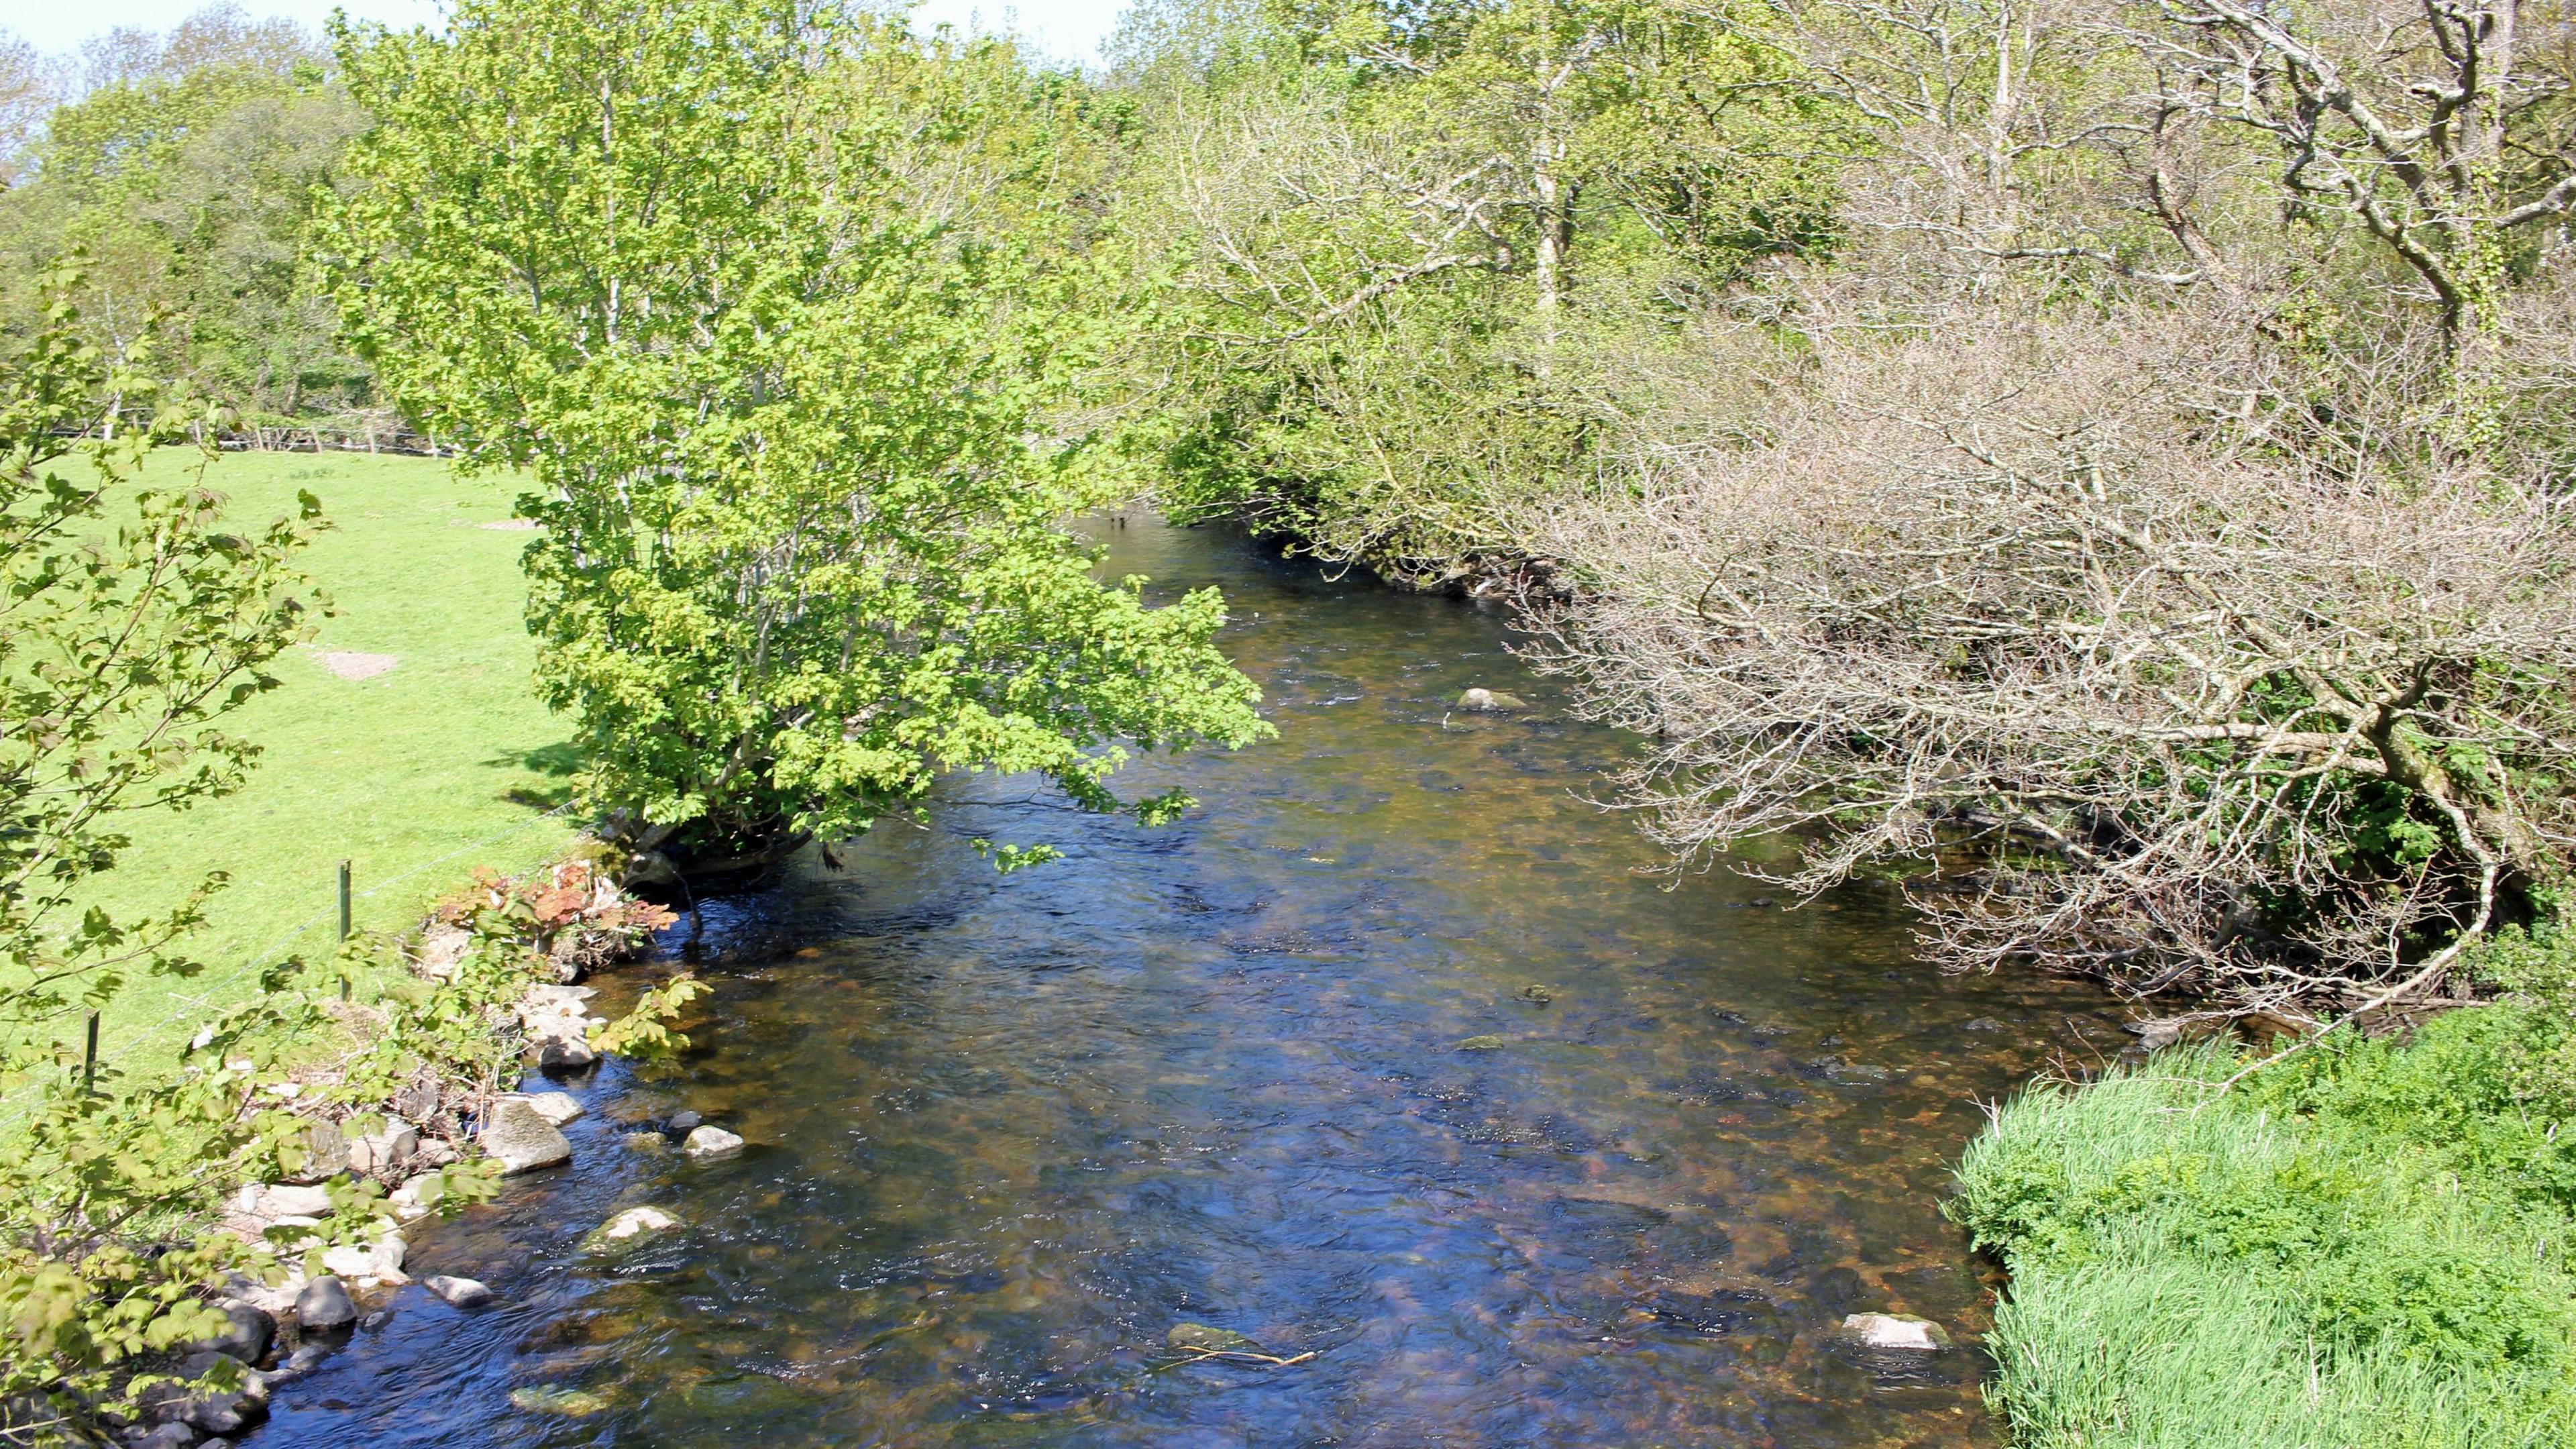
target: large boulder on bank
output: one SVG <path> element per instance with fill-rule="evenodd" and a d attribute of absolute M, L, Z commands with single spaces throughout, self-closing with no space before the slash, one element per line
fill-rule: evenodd
<path fill-rule="evenodd" d="M 361 1135 L 350 1140 L 347 1160 L 351 1171 L 363 1176 L 380 1176 L 395 1172 L 417 1154 L 420 1144 L 418 1131 L 407 1123 L 398 1122 L 386 1130 Z"/>
<path fill-rule="evenodd" d="M 571 1159 L 571 1145 L 558 1128 L 524 1098 L 506 1097 L 495 1100 L 478 1136 L 484 1153 L 501 1162 L 505 1174 L 516 1174 L 559 1165 Z"/>
<path fill-rule="evenodd" d="M 352 1326 L 360 1315 L 346 1287 L 337 1276 L 325 1275 L 310 1280 L 298 1294 L 295 1304 L 295 1316 L 302 1329 L 327 1331 Z"/>
<path fill-rule="evenodd" d="M 349 1168 L 349 1143 L 336 1122 L 317 1121 L 308 1124 L 303 1135 L 305 1160 L 299 1171 L 291 1175 L 291 1181 L 302 1184 L 317 1184 L 337 1176 Z"/>
<path fill-rule="evenodd" d="M 265 1421 L 268 1416 L 268 1391 L 261 1375 L 244 1369 L 240 1387 L 228 1389 L 205 1388 L 190 1394 L 180 1407 L 178 1419 L 208 1433 L 229 1436 L 239 1434 Z"/>
<path fill-rule="evenodd" d="M 244 1186 L 227 1205 L 227 1212 L 272 1223 L 283 1218 L 317 1219 L 331 1213 L 332 1206 L 327 1189 L 317 1185 L 267 1184 L 254 1183 Z"/>
<path fill-rule="evenodd" d="M 184 1351 L 192 1354 L 208 1352 L 224 1355 L 245 1364 L 256 1365 L 265 1357 L 275 1338 L 276 1324 L 274 1317 L 263 1309 L 245 1302 L 232 1302 L 216 1305 L 227 1321 L 225 1330 L 186 1345 Z"/>
<path fill-rule="evenodd" d="M 409 1222 L 435 1212 L 444 1195 L 444 1178 L 436 1173 L 421 1173 L 406 1179 L 388 1195 L 387 1201 L 400 1221 Z"/>
<path fill-rule="evenodd" d="M 556 1036 L 542 1039 L 538 1045 L 538 1063 L 541 1069 L 549 1071 L 571 1072 L 596 1064 L 598 1056 L 582 1037 Z"/>
<path fill-rule="evenodd" d="M 398 1234 L 387 1232 L 371 1245 L 350 1244 L 329 1248 L 323 1253 L 322 1264 L 332 1275 L 366 1284 L 398 1284 L 409 1280 L 400 1272 L 408 1246 Z"/>

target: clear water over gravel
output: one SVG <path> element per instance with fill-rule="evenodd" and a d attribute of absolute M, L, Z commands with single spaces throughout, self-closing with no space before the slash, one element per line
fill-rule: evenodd
<path fill-rule="evenodd" d="M 1513 662 L 1499 611 L 1326 576 L 1225 530 L 1170 530 L 1144 521 L 1105 530 L 1112 571 L 1228 590 L 1231 652 L 1268 692 L 1277 742 L 1131 770 L 1122 789 L 1187 785 L 1203 808 L 1160 831 L 1074 813 L 1025 782 L 961 782 L 928 830 L 891 826 L 765 895 L 709 906 L 703 971 L 716 986 L 689 1062 L 648 1081 L 614 1070 L 582 1083 L 574 1166 L 413 1237 L 410 1271 L 484 1278 L 500 1302 L 466 1313 L 406 1288 L 388 1321 L 279 1398 L 255 1445 L 1474 1446 L 1846 1446 L 1991 1444 L 1973 1347 L 1914 1364 L 1855 1356 L 1831 1332 L 1846 1311 L 1928 1314 L 1974 1342 L 1990 1286 L 1935 1202 L 1978 1107 L 2039 1068 L 2117 1048 L 2116 1016 L 2094 992 L 2020 976 L 1944 981 L 1913 963 L 1898 906 L 1868 891 L 1785 912 L 1735 876 L 1656 877 L 1654 850 L 1591 797 L 1621 738 L 1566 719 L 1557 690 Z M 686 1106 L 750 1139 L 739 1157 L 696 1164 L 623 1135 Z M 584 1257 L 582 1233 L 637 1203 L 674 1211 L 685 1228 L 619 1261 Z M 1174 1361 L 1166 1335 L 1184 1322 L 1238 1331 L 1292 1365 Z M 1067 860 L 1000 879 L 969 847 L 971 837 L 1063 846 Z M 1528 712 L 1458 715 L 1449 703 L 1471 684 L 1519 693 Z M 654 976 L 650 966 L 604 983 L 603 1005 Z"/>

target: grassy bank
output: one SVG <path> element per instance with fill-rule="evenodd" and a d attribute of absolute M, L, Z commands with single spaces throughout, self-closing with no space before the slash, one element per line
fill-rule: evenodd
<path fill-rule="evenodd" d="M 1952 1213 L 2009 1266 L 2013 1280 L 1990 1346 L 2001 1370 L 1991 1393 L 2023 1449 L 2245 1449 L 2564 1445 L 2576 1416 L 2576 1282 L 2567 1265 L 2576 1219 L 2576 1134 L 2563 1132 L 2560 1113 L 2516 1090 L 2535 1039 L 2557 1029 L 2518 1006 L 2465 1009 L 2431 1023 L 2411 1046 L 2357 1040 L 2318 1047 L 2221 1095 L 2214 1088 L 2240 1065 L 2226 1049 L 2173 1052 L 2085 1087 L 2037 1084 L 2007 1107 L 1963 1158 Z"/>
<path fill-rule="evenodd" d="M 212 1009 L 245 1000 L 255 989 L 258 967 L 287 954 L 327 955 L 336 929 L 335 865 L 353 862 L 356 925 L 390 929 L 417 923 L 420 911 L 475 865 L 518 871 L 562 850 L 572 831 L 545 811 L 562 800 L 572 763 L 562 724 L 533 700 L 518 554 L 528 535 L 480 526 L 507 519 L 516 484 L 508 479 L 459 480 L 435 459 L 347 454 L 234 454 L 210 468 L 208 483 L 230 496 L 229 517 L 256 522 L 290 509 L 299 488 L 317 494 L 332 525 L 305 559 L 336 607 L 314 644 L 279 661 L 281 687 L 253 701 L 225 724 L 265 748 L 246 790 L 185 814 L 146 817 L 101 900 L 113 908 L 138 909 L 169 900 L 210 868 L 232 875 L 193 951 L 210 969 L 190 981 L 142 980 L 120 997 L 103 1026 L 103 1054 L 132 1069 L 163 1061 Z M 171 449 L 152 460 L 154 483 L 196 462 L 193 452 Z"/>

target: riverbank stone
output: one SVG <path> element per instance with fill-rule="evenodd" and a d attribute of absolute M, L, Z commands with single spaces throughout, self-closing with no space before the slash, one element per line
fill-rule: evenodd
<path fill-rule="evenodd" d="M 273 1316 L 261 1308 L 245 1302 L 230 1302 L 218 1305 L 226 1320 L 227 1327 L 221 1332 L 186 1345 L 185 1352 L 222 1354 L 245 1364 L 256 1365 L 266 1356 L 275 1339 L 276 1323 Z"/>
<path fill-rule="evenodd" d="M 322 1263 L 331 1275 L 363 1285 L 406 1283 L 410 1280 L 401 1272 L 408 1245 L 398 1234 L 388 1232 L 369 1245 L 346 1244 L 328 1249 L 323 1254 Z"/>
<path fill-rule="evenodd" d="M 738 1135 L 721 1128 L 701 1125 L 689 1132 L 682 1149 L 691 1157 L 706 1158 L 728 1155 L 739 1151 L 744 1146 L 744 1139 Z"/>
<path fill-rule="evenodd" d="M 531 988 L 516 1010 L 536 1053 L 541 1070 L 570 1071 L 596 1063 L 598 1055 L 588 1045 L 588 1030 L 602 1022 L 589 1017 L 586 1003 L 596 992 L 591 988 L 566 985 L 540 985 Z"/>
<path fill-rule="evenodd" d="M 317 1185 L 271 1184 L 254 1183 L 244 1186 L 227 1205 L 227 1211 L 246 1217 L 272 1221 L 287 1217 L 319 1218 L 332 1212 L 328 1189 Z"/>
<path fill-rule="evenodd" d="M 349 1143 L 336 1122 L 316 1121 L 307 1124 L 303 1136 L 305 1159 L 300 1169 L 289 1175 L 289 1182 L 297 1184 L 320 1184 L 349 1169 Z"/>
<path fill-rule="evenodd" d="M 337 1276 L 325 1275 L 310 1280 L 298 1294 L 295 1305 L 295 1317 L 300 1327 L 310 1330 L 328 1330 L 346 1327 L 355 1323 L 359 1315 L 356 1306 L 343 1282 Z"/>
<path fill-rule="evenodd" d="M 444 1196 L 444 1178 L 436 1173 L 422 1173 L 406 1179 L 388 1195 L 387 1201 L 401 1221 L 409 1222 L 433 1213 Z"/>
<path fill-rule="evenodd" d="M 2182 1029 L 2179 1023 L 2168 1020 L 2142 1020 L 2125 1023 L 2123 1028 L 2137 1038 L 2136 1046 L 2143 1051 L 2152 1052 L 2174 1046 L 2182 1040 Z"/>
<path fill-rule="evenodd" d="M 423 1281 L 423 1287 L 453 1307 L 463 1309 L 481 1306 L 490 1302 L 495 1295 L 488 1286 L 475 1279 L 446 1275 L 435 1275 Z"/>
<path fill-rule="evenodd" d="M 571 1159 L 571 1146 L 560 1130 L 524 1098 L 503 1097 L 495 1101 L 479 1135 L 484 1152 L 502 1163 L 504 1175 L 514 1175 L 561 1164 Z"/>
<path fill-rule="evenodd" d="M 208 1434 L 236 1435 L 265 1421 L 268 1417 L 267 1388 L 263 1378 L 255 1372 L 244 1370 L 240 1387 L 231 1389 L 204 1389 L 189 1395 L 178 1407 L 178 1419 Z"/>
<path fill-rule="evenodd" d="M 1939 1352 L 1952 1346 L 1948 1334 L 1940 1325 L 1930 1320 L 1908 1315 L 1877 1313 L 1855 1313 L 1846 1316 L 1842 1323 L 1843 1332 L 1861 1346 L 1872 1349 L 1920 1352 Z"/>
<path fill-rule="evenodd" d="M 347 1162 L 351 1171 L 362 1176 L 379 1176 L 394 1173 L 418 1153 L 420 1141 L 417 1129 L 407 1123 L 399 1122 L 386 1130 L 364 1134 L 348 1141 Z"/>

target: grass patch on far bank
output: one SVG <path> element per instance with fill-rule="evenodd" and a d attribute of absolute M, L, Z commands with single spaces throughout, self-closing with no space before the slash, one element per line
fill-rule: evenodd
<path fill-rule="evenodd" d="M 163 1063 L 212 1011 L 250 998 L 262 966 L 298 952 L 318 964 L 330 955 L 336 931 L 336 863 L 352 860 L 357 928 L 403 929 L 478 864 L 520 870 L 561 851 L 572 833 L 564 817 L 545 814 L 564 799 L 574 762 L 566 726 L 534 700 L 518 556 L 529 534 L 479 526 L 507 519 L 518 484 L 510 478 L 456 479 L 443 462 L 409 456 L 230 454 L 208 470 L 207 483 L 229 496 L 228 517 L 254 523 L 291 510 L 299 488 L 316 493 L 331 524 L 304 560 L 337 609 L 312 646 L 292 651 L 274 667 L 283 684 L 228 718 L 223 726 L 264 748 L 245 790 L 186 812 L 138 819 L 134 846 L 102 881 L 98 902 L 121 912 L 165 906 L 211 869 L 231 874 L 189 952 L 209 968 L 195 979 L 140 979 L 120 997 L 102 1026 L 102 1057 L 129 1071 Z M 324 662 L 334 651 L 393 657 L 393 666 L 368 678 L 343 678 Z M 197 456 L 176 448 L 154 457 L 143 481 L 167 487 Z"/>
<path fill-rule="evenodd" d="M 1989 1392 L 2023 1449 L 2531 1449 L 2569 1444 L 2576 1406 L 2576 1284 L 2567 1263 L 2576 1224 L 2576 1133 L 2514 1093 L 2516 1054 L 2538 1024 L 2525 1007 L 2459 1010 L 2428 1025 L 2411 1046 L 2358 1040 L 2322 1045 L 2220 1097 L 2210 1090 L 2240 1064 L 2221 1047 L 2172 1052 L 2084 1087 L 2038 1084 L 2013 1101 L 1964 1156 L 1951 1213 L 2006 1262 L 2014 1277 L 1990 1344 L 2000 1371 Z"/>

